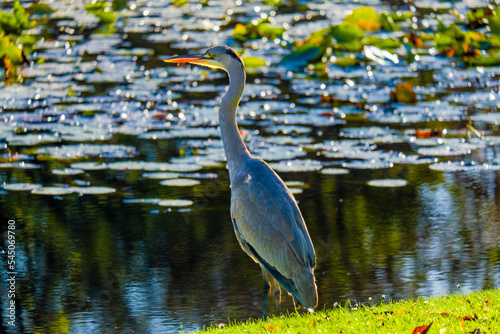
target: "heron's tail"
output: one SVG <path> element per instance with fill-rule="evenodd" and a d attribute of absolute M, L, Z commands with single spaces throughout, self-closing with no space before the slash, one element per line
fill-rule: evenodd
<path fill-rule="evenodd" d="M 318 301 L 317 288 L 313 271 L 313 269 L 306 269 L 306 270 L 296 273 L 292 279 L 293 282 L 296 289 L 295 293 L 292 293 L 294 299 L 300 303 L 304 307 L 310 311 L 314 309 L 317 305 Z"/>

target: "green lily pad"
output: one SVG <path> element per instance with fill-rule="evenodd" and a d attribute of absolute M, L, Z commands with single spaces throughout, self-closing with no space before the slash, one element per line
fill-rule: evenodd
<path fill-rule="evenodd" d="M 266 61 L 260 58 L 252 56 L 253 57 L 247 57 L 243 58 L 243 61 L 246 68 L 257 68 L 261 67 L 266 66 Z"/>
<path fill-rule="evenodd" d="M 346 16 L 343 23 L 351 25 L 356 26 L 366 31 L 379 31 L 382 25 L 380 19 L 379 15 L 377 14 L 376 10 L 368 6 L 363 6 L 365 7 L 354 9 L 352 14 Z"/>
<path fill-rule="evenodd" d="M 287 55 L 281 60 L 280 65 L 291 68 L 301 68 L 306 67 L 307 63 L 315 59 L 319 56 L 320 52 L 320 48 L 311 44 L 305 44 L 298 48 L 298 49 Z"/>
<path fill-rule="evenodd" d="M 357 26 L 355 26 L 348 24 L 341 24 L 332 27 L 331 32 L 332 36 L 339 42 L 342 43 L 344 42 L 359 41 L 365 37 L 365 31 Z"/>

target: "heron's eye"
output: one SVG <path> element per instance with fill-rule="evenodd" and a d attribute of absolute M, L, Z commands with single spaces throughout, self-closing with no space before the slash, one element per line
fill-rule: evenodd
<path fill-rule="evenodd" d="M 214 58 L 217 56 L 213 53 L 212 53 L 208 55 L 210 56 L 208 57 Z"/>

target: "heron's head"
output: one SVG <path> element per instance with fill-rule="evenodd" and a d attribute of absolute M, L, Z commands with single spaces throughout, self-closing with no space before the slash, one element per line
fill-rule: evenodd
<path fill-rule="evenodd" d="M 205 53 L 201 54 L 192 54 L 177 56 L 170 57 L 164 60 L 165 62 L 176 63 L 188 63 L 214 68 L 222 69 L 227 71 L 231 68 L 236 67 L 234 66 L 244 68 L 243 61 L 236 52 L 232 49 L 226 46 L 216 46 L 208 49 Z"/>

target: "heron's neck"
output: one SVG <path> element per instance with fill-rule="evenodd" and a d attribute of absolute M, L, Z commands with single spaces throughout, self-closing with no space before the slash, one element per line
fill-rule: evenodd
<path fill-rule="evenodd" d="M 224 149 L 229 169 L 230 179 L 232 180 L 241 165 L 250 155 L 241 137 L 236 120 L 236 111 L 244 89 L 245 83 L 245 73 L 244 69 L 239 63 L 234 66 L 227 69 L 230 81 L 228 90 L 224 97 L 222 98 L 219 111 L 219 121 Z"/>

